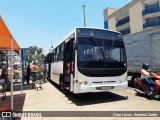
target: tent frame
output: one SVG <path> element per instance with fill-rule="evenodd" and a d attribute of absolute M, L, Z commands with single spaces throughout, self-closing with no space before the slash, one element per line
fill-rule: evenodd
<path fill-rule="evenodd" d="M 11 66 L 11 74 L 10 72 L 11 76 L 11 109 L 14 110 L 13 105 L 13 51 L 15 50 L 19 50 L 20 56 L 20 61 L 21 59 L 21 50 L 19 46 L 14 39 L 6 25 L 1 16 L 0 14 L 0 20 L 2 27 L 3 29 L 4 27 L 4 32 L 5 30 L 4 34 L 2 29 L 2 34 L 0 31 L 0 39 L 7 38 L 7 40 L 10 40 L 10 43 L 7 47 L 6 48 L 4 43 L 1 47 L 0 45 L 0 50 L 5 50 L 5 51 L 9 50 L 11 51 L 11 62 L 10 60 Z M 22 79 L 21 82 L 21 94 L 23 94 L 22 83 Z M 10 50 L 9 48 L 8 46 L 11 45 L 10 46 Z M 16 46 L 14 46 L 15 43 Z M 9 43 L 9 41 L 7 42 Z"/>

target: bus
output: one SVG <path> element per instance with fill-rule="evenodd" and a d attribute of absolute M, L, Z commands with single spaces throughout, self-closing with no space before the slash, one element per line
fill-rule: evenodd
<path fill-rule="evenodd" d="M 45 59 L 45 63 L 47 67 L 48 72 L 48 79 L 55 82 L 56 84 L 60 85 L 61 89 L 78 94 L 78 93 L 97 92 L 101 92 L 113 90 L 122 90 L 128 88 L 127 73 L 127 66 L 126 53 L 123 39 L 121 33 L 109 30 L 104 29 L 92 28 L 83 27 L 79 28 L 76 28 L 60 42 L 46 55 Z"/>

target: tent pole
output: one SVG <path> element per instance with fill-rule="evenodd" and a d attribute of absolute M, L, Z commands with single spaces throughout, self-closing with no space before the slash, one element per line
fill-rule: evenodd
<path fill-rule="evenodd" d="M 11 38 L 11 75 L 10 73 L 11 77 L 11 108 L 13 111 L 13 38 Z"/>
<path fill-rule="evenodd" d="M 21 85 L 21 94 L 23 94 L 23 88 L 22 75 L 22 58 L 20 57 L 22 57 L 21 53 L 21 49 L 19 54 L 21 55 L 19 55 L 20 59 L 20 73 Z"/>

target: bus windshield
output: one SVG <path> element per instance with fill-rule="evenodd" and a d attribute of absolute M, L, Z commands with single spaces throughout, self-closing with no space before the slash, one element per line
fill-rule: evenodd
<path fill-rule="evenodd" d="M 126 68 L 126 56 L 124 44 L 122 39 L 114 39 L 114 40 L 98 38 L 88 37 L 78 37 L 78 68 L 100 68 L 111 69 L 122 68 Z"/>

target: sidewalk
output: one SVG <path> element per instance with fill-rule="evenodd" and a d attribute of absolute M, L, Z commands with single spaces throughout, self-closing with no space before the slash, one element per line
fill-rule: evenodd
<path fill-rule="evenodd" d="M 43 90 L 36 91 L 35 89 L 27 90 L 25 90 L 25 94 L 26 94 L 25 100 L 23 108 L 23 111 L 78 111 L 76 105 L 71 102 L 61 91 L 60 93 L 58 88 L 57 88 L 49 82 L 46 83 L 42 85 Z M 50 117 L 44 118 L 46 117 L 40 118 L 30 118 L 24 117 L 26 118 L 21 118 L 21 120 L 58 120 L 86 120 L 86 118 L 76 117 L 77 118 L 73 117 L 71 118 L 69 117 Z"/>

